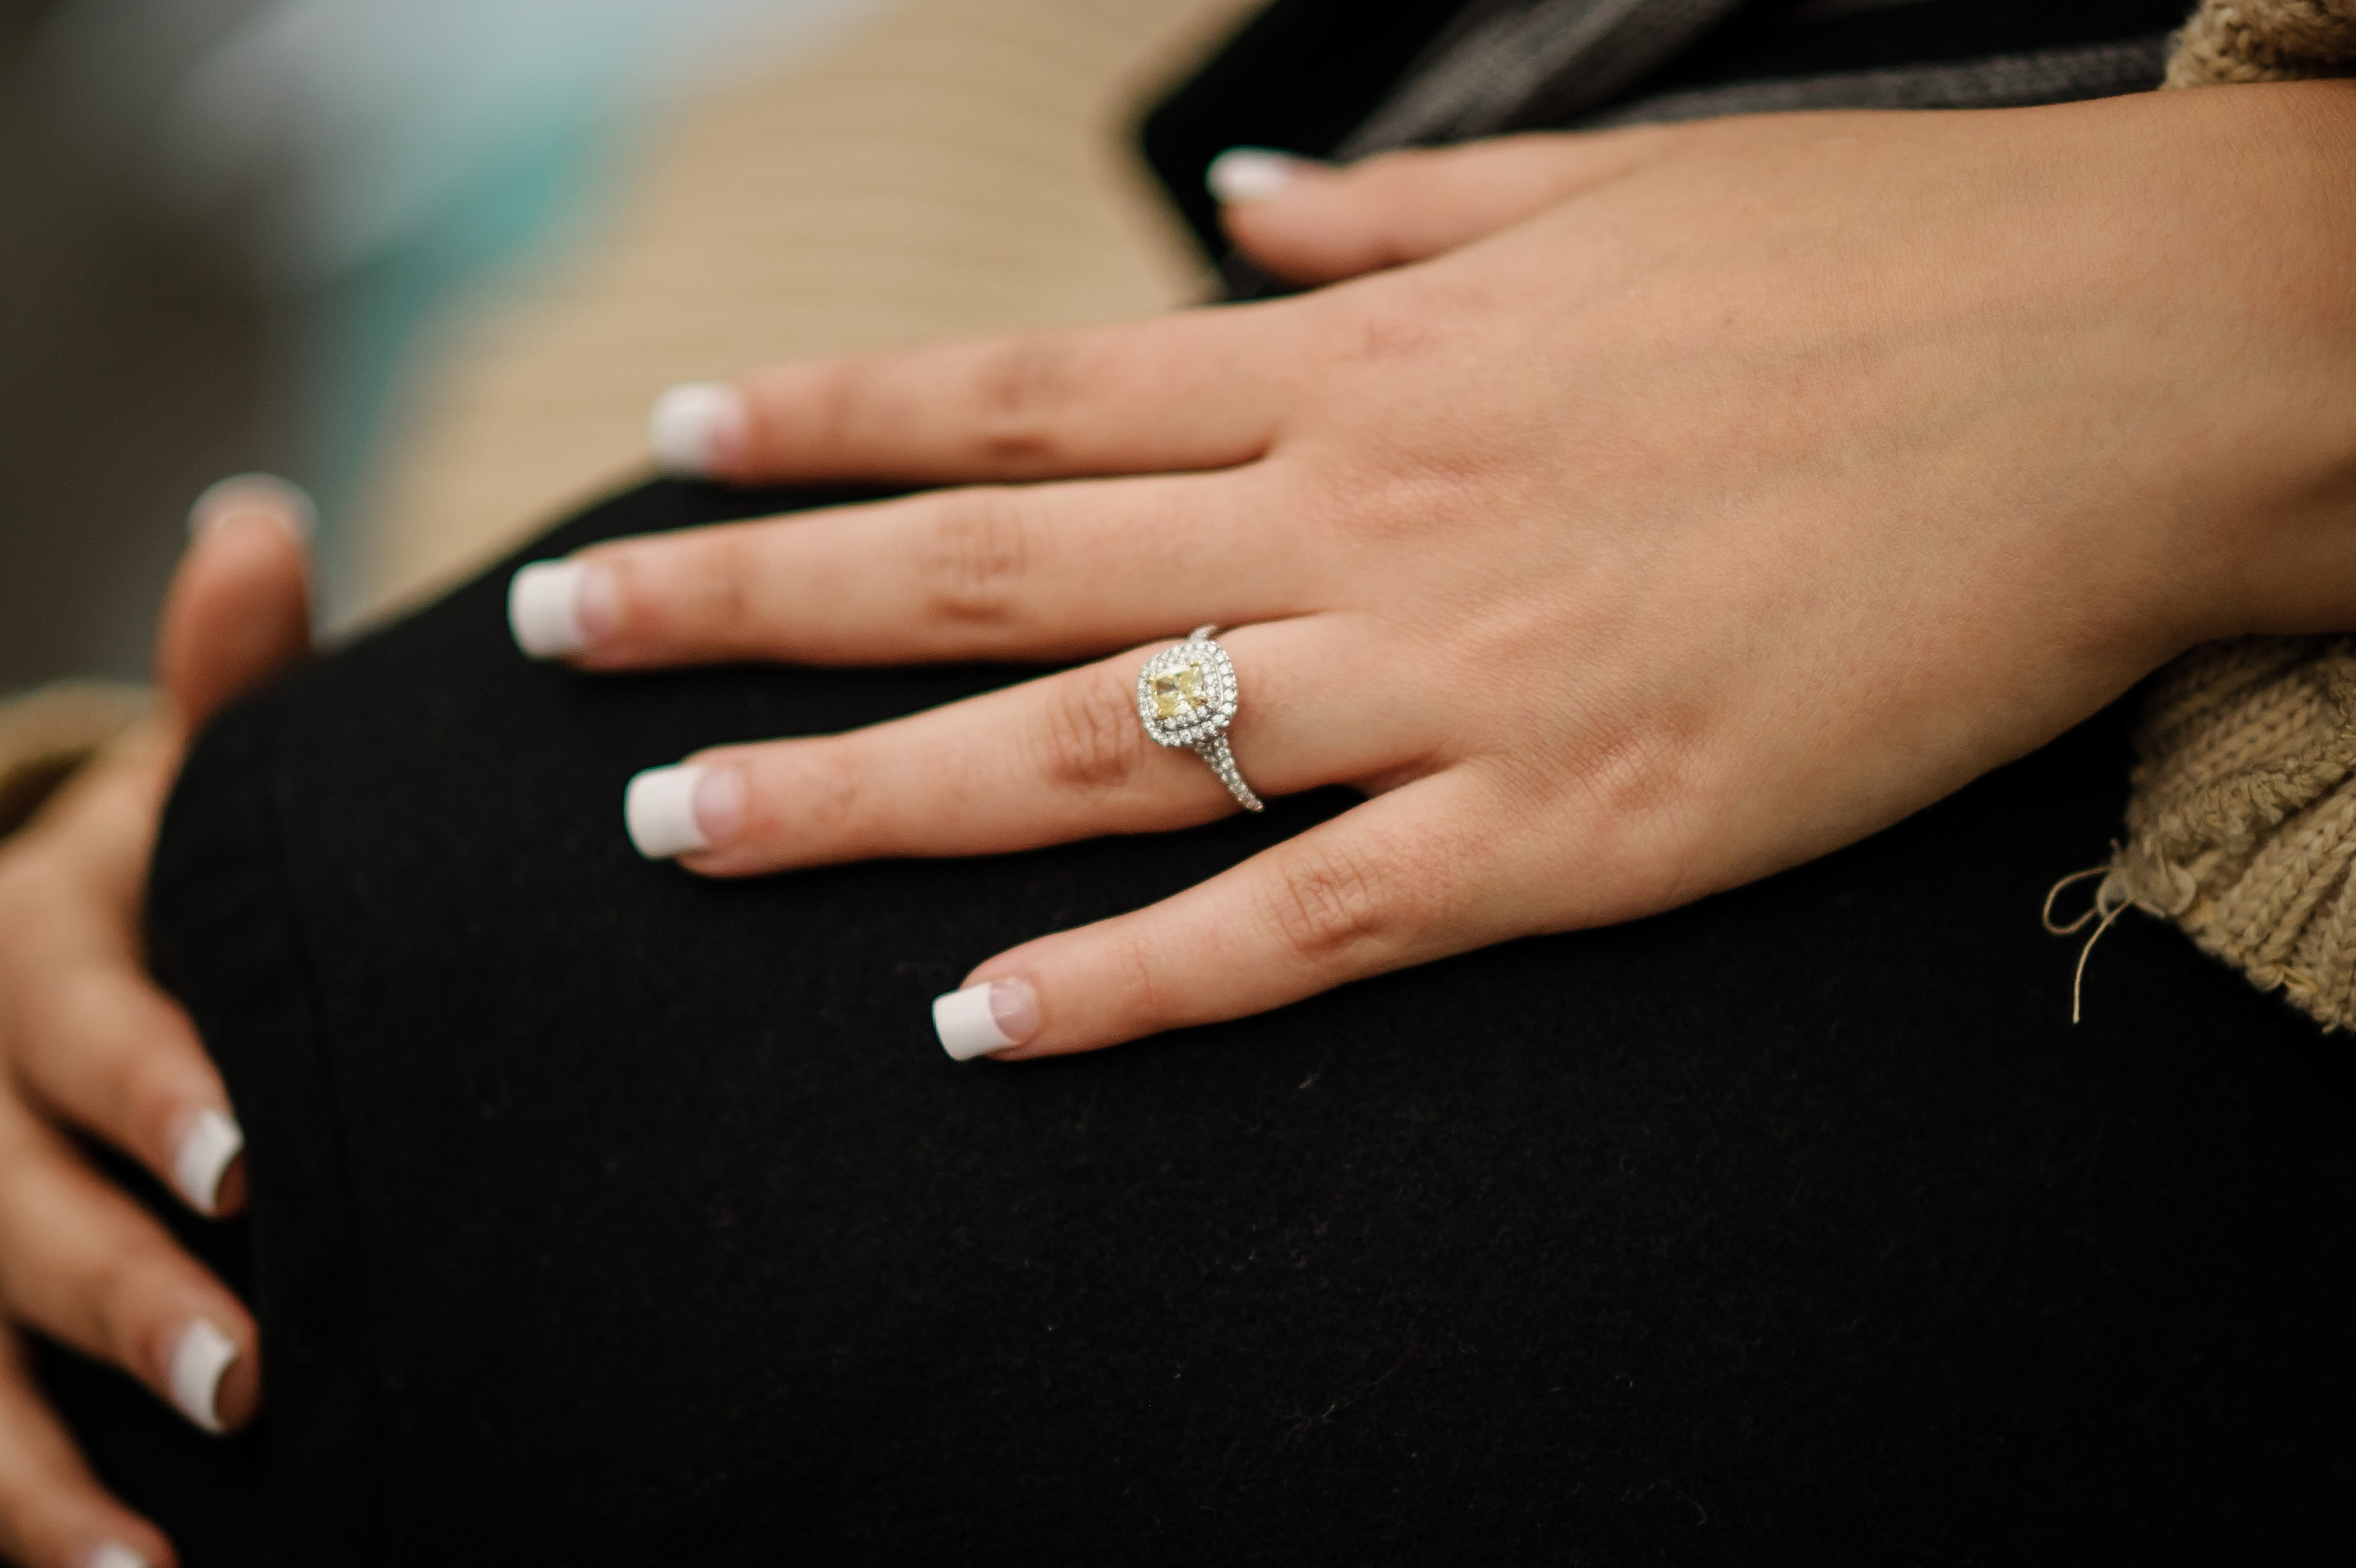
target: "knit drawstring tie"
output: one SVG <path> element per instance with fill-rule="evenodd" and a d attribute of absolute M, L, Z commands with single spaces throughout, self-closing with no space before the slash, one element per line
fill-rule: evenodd
<path fill-rule="evenodd" d="M 2049 933 L 2058 936 L 2073 935 L 2096 922 L 2082 950 L 2073 973 L 2071 1021 L 2073 1026 L 2082 1021 L 2083 981 L 2093 950 L 2103 936 L 2135 902 L 2111 865 L 2105 864 L 2063 876 L 2048 892 L 2040 913 L 2041 923 Z M 2096 876 L 2104 879 L 2096 891 L 2092 908 L 2066 925 L 2057 924 L 2053 916 L 2053 904 L 2064 888 Z"/>

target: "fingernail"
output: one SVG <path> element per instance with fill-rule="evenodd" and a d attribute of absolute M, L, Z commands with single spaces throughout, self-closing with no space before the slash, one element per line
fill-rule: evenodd
<path fill-rule="evenodd" d="M 1306 173 L 1321 166 L 1312 160 L 1262 148 L 1238 147 L 1226 150 L 1213 160 L 1205 173 L 1208 190 L 1222 203 L 1239 204 L 1268 199 L 1282 192 Z"/>
<path fill-rule="evenodd" d="M 180 1134 L 172 1160 L 173 1177 L 179 1193 L 196 1211 L 209 1216 L 216 1213 L 222 1177 L 245 1146 L 241 1126 L 230 1116 L 218 1110 L 207 1109 L 193 1116 Z"/>
<path fill-rule="evenodd" d="M 82 1561 L 81 1568 L 152 1568 L 150 1562 L 144 1554 L 126 1545 L 114 1541 L 106 1541 L 94 1548 Z"/>
<path fill-rule="evenodd" d="M 240 1353 L 232 1341 L 208 1320 L 196 1319 L 183 1330 L 170 1356 L 168 1380 L 174 1402 L 187 1419 L 208 1432 L 218 1434 L 224 1430 L 218 1412 L 217 1399 L 221 1379 Z"/>
<path fill-rule="evenodd" d="M 648 859 L 669 858 L 729 843 L 740 832 L 745 814 L 746 785 L 742 771 L 733 767 L 685 764 L 646 770 L 634 777 L 626 789 L 625 816 L 629 836 L 640 854 Z"/>
<path fill-rule="evenodd" d="M 649 415 L 649 437 L 659 466 L 666 474 L 684 478 L 708 478 L 741 467 L 750 438 L 750 410 L 743 394 L 730 384 L 714 382 L 693 382 L 672 386 L 658 397 Z"/>
<path fill-rule="evenodd" d="M 511 582 L 508 610 L 511 630 L 519 648 L 530 658 L 547 660 L 576 654 L 612 633 L 618 619 L 618 590 L 611 570 L 593 563 L 566 560 L 531 564 L 519 570 Z"/>
<path fill-rule="evenodd" d="M 963 1061 L 1025 1043 L 1036 1034 L 1039 1026 L 1038 1004 L 1033 987 L 1023 979 L 1008 978 L 976 985 L 937 997 L 933 1005 L 934 1021 L 944 1049 L 955 1060 Z"/>
<path fill-rule="evenodd" d="M 199 538 L 232 518 L 250 515 L 262 517 L 284 529 L 297 542 L 308 546 L 316 532 L 316 510 L 311 497 L 300 487 L 278 475 L 256 472 L 230 476 L 209 486 L 193 502 L 187 521 L 191 540 Z"/>

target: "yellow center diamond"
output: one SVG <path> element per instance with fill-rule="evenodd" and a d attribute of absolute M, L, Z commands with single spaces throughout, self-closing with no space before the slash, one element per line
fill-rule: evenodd
<path fill-rule="evenodd" d="M 1151 677 L 1151 691 L 1157 716 L 1165 719 L 1183 717 L 1208 704 L 1201 688 L 1201 671 L 1196 664 L 1185 663 L 1172 671 Z"/>

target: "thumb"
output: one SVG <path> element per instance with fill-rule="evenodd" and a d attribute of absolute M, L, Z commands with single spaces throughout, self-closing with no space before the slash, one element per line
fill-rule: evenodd
<path fill-rule="evenodd" d="M 309 541 L 314 525 L 312 502 L 299 488 L 274 476 L 254 474 L 226 478 L 205 490 L 190 511 L 191 541 L 167 593 L 157 637 L 156 675 L 166 708 L 185 733 L 193 733 L 225 703 L 299 660 L 310 650 Z"/>
<path fill-rule="evenodd" d="M 1205 176 L 1229 236 L 1248 259 L 1280 278 L 1301 284 L 1323 284 L 1431 257 L 1503 230 L 1551 205 L 1635 168 L 1658 143 L 1663 131 L 1649 127 L 1604 133 L 1515 135 L 1447 148 L 1388 153 L 1342 167 L 1261 148 L 1234 148 L 1214 160 Z"/>

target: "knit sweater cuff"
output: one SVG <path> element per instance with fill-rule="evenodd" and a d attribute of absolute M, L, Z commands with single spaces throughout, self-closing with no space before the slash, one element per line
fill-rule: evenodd
<path fill-rule="evenodd" d="M 2096 912 L 2107 916 L 2127 903 L 2173 921 L 2204 950 L 2239 969 L 2262 989 L 2279 991 L 2330 1029 L 2356 1026 L 2356 636 L 2329 638 L 2253 638 L 2197 647 L 2154 681 L 2143 717 L 2126 832 L 2097 895 Z M 2169 88 L 2356 75 L 2356 0 L 2205 0 L 2176 39 L 2166 81 Z"/>
<path fill-rule="evenodd" d="M 2103 907 L 2126 901 L 2174 921 L 2203 949 L 2241 970 L 2262 989 L 2277 990 L 2330 1028 L 2356 1024 L 2356 638 L 2255 638 L 2204 646 L 2164 672 L 2153 685 L 2137 738 L 2139 759 L 2122 845 L 2098 901 Z"/>
<path fill-rule="evenodd" d="M 2356 74 L 2356 0 L 2206 0 L 2177 38 L 2166 81 L 2169 87 L 2310 79 Z"/>

